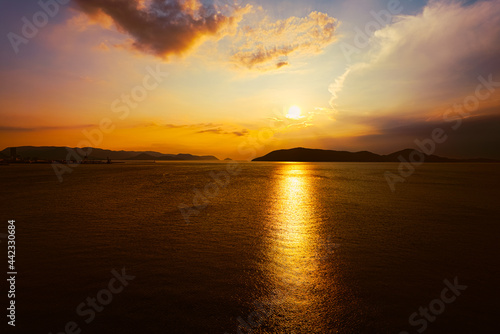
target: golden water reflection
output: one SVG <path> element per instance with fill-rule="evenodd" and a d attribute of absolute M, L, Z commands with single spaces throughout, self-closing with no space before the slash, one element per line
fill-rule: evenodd
<path fill-rule="evenodd" d="M 323 327 L 321 304 L 323 297 L 321 292 L 325 286 L 324 277 L 321 272 L 321 262 L 323 258 L 321 242 L 324 238 L 321 234 L 320 204 L 316 200 L 316 191 L 320 181 L 311 174 L 310 165 L 300 164 L 282 164 L 276 174 L 269 217 L 270 221 L 268 235 L 269 239 L 268 260 L 264 268 L 275 291 L 279 294 L 277 299 L 280 327 L 287 326 L 290 334 L 295 327 L 303 329 L 310 328 L 311 332 L 316 331 Z"/>

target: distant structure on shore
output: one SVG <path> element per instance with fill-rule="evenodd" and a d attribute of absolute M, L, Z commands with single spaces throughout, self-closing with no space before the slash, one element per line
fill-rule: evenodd
<path fill-rule="evenodd" d="M 65 159 L 40 159 L 37 157 L 21 156 L 18 152 L 17 147 L 10 147 L 1 152 L 0 153 L 0 165 L 19 164 L 45 164 L 52 163 L 75 164 L 110 164 L 112 163 L 111 159 L 107 158 L 105 162 L 100 159 L 93 159 L 89 160 L 86 154 L 82 160 L 72 159 L 67 158 Z"/>

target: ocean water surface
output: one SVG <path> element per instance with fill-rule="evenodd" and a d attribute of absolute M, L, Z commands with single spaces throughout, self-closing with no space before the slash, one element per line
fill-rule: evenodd
<path fill-rule="evenodd" d="M 123 164 L 78 166 L 59 183 L 50 165 L 22 165 L 0 166 L 1 217 L 5 225 L 8 219 L 16 219 L 16 262 L 18 274 L 16 285 L 16 333 L 61 333 L 69 322 L 75 322 L 82 333 L 418 333 L 498 333 L 499 303 L 500 169 L 498 164 L 424 164 L 392 193 L 384 177 L 384 171 L 396 172 L 399 165 L 392 163 L 238 163 L 238 175 L 214 177 L 228 169 L 226 162 L 137 162 Z M 90 317 L 91 311 L 81 316 L 77 306 L 99 295 L 102 302 L 114 271 L 121 272 L 123 268 L 132 278 Z M 456 281 L 464 288 L 456 294 L 448 287 L 444 304 L 442 292 L 448 285 Z M 418 313 L 421 307 L 435 310 L 428 318 Z M 207 202 L 201 198 L 208 193 L 212 194 Z"/>

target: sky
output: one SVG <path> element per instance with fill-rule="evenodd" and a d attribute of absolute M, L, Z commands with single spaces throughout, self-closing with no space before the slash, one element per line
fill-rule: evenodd
<path fill-rule="evenodd" d="M 211 154 L 220 158 L 251 159 L 276 149 L 300 147 L 356 151 L 368 150 L 382 155 L 406 148 L 432 149 L 432 153 L 450 157 L 480 157 L 500 159 L 500 1 L 402 0 L 283 1 L 169 0 L 78 0 L 4 1 L 0 3 L 0 149 L 13 146 L 44 146 L 95 147 L 117 150 L 155 151 L 169 153 Z"/>

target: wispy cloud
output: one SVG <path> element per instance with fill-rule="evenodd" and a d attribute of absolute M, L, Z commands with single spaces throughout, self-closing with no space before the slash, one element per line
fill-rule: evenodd
<path fill-rule="evenodd" d="M 289 64 L 288 57 L 292 54 L 299 55 L 320 53 L 327 46 L 336 40 L 336 29 L 338 24 L 337 20 L 324 13 L 316 12 L 311 12 L 308 16 L 303 18 L 293 17 L 273 22 L 266 18 L 254 26 L 248 25 L 240 29 L 235 43 L 236 47 L 231 59 L 237 65 L 250 69 L 266 70 L 279 68 Z"/>
<path fill-rule="evenodd" d="M 30 127 L 26 127 L 4 126 L 0 126 L 0 131 L 7 132 L 26 132 L 43 131 L 47 131 L 70 130 L 76 130 L 94 127 L 95 126 L 97 126 L 93 124 L 87 124 L 83 125 L 61 126 L 50 126 Z"/>
<path fill-rule="evenodd" d="M 213 127 L 220 126 L 219 124 L 209 123 L 188 124 L 169 124 L 149 123 L 145 126 L 150 127 L 156 127 L 168 129 L 194 129 L 194 130 L 198 129 L 209 128 Z"/>
<path fill-rule="evenodd" d="M 491 73 L 499 82 L 500 68 L 500 7 L 500 1 L 480 1 L 467 5 L 457 1 L 437 0 L 430 2 L 419 15 L 399 16 L 394 23 L 376 31 L 371 40 L 371 48 L 366 55 L 367 61 L 352 65 L 329 87 L 332 94 L 332 104 L 355 113 L 363 113 L 367 115 L 374 113 L 413 113 L 425 118 L 437 108 L 448 107 L 451 103 L 460 102 L 466 96 L 474 92 L 479 75 L 487 76 Z"/>
<path fill-rule="evenodd" d="M 193 133 L 199 134 L 203 134 L 210 133 L 208 134 L 227 135 L 240 137 L 246 135 L 250 132 L 246 129 L 236 130 L 233 126 L 221 124 L 208 123 L 190 124 L 166 124 L 150 123 L 144 126 L 148 127 L 166 129 L 182 130 L 186 130 Z M 139 126 L 143 127 L 144 125 Z"/>
<path fill-rule="evenodd" d="M 248 134 L 248 130 L 244 129 L 240 131 L 227 131 L 219 127 L 220 128 L 215 128 L 197 131 L 197 133 L 210 133 L 224 135 L 232 135 L 240 137 L 245 135 Z"/>
<path fill-rule="evenodd" d="M 260 6 L 257 10 L 249 4 L 243 5 L 227 0 L 76 0 L 80 10 L 95 22 L 99 22 L 104 27 L 109 28 L 114 25 L 120 32 L 129 36 L 127 40 L 113 46 L 124 49 L 132 50 L 166 59 L 173 55 L 183 55 L 193 51 L 201 44 L 209 39 L 219 41 L 226 38 L 231 47 L 224 56 L 227 61 L 240 67 L 261 71 L 281 68 L 290 64 L 289 57 L 293 55 L 297 56 L 312 55 L 322 52 L 324 48 L 336 40 L 337 20 L 324 13 L 313 11 L 308 16 L 301 18 L 293 16 L 283 20 L 272 20 Z M 69 20 L 81 31 L 85 30 L 85 22 L 80 15 Z M 100 43 L 98 49 L 107 51 L 109 47 L 108 43 Z M 257 14 L 243 24 L 243 17 L 250 13 Z"/>

